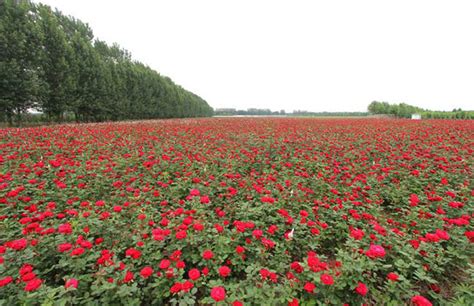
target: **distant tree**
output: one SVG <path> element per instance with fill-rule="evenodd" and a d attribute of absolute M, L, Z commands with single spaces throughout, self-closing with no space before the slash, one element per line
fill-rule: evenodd
<path fill-rule="evenodd" d="M 369 112 L 375 114 L 388 114 L 391 112 L 389 103 L 383 102 L 374 101 L 369 104 L 368 109 Z"/>
<path fill-rule="evenodd" d="M 368 109 L 370 113 L 375 114 L 386 114 L 393 115 L 397 117 L 406 118 L 410 118 L 412 114 L 416 113 L 421 114 L 422 118 L 429 119 L 474 119 L 474 111 L 462 111 L 461 108 L 455 109 L 451 112 L 441 111 L 431 111 L 420 108 L 415 106 L 409 105 L 405 103 L 395 104 L 390 104 L 386 102 L 380 102 L 374 101 L 369 104 Z"/>
<path fill-rule="evenodd" d="M 418 112 L 423 110 L 422 109 L 409 105 L 405 103 L 395 104 L 390 104 L 386 102 L 382 102 L 372 101 L 368 107 L 368 111 L 373 114 L 385 114 L 400 117 L 408 118 L 412 115 L 410 114 Z"/>

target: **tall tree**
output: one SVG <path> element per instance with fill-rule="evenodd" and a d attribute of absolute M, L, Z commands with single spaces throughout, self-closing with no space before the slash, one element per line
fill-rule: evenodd
<path fill-rule="evenodd" d="M 130 53 L 116 45 L 108 46 L 104 41 L 96 40 L 88 25 L 74 18 L 52 10 L 49 6 L 16 0 L 0 0 L 0 97 L 0 111 L 3 119 L 12 122 L 14 115 L 19 115 L 33 107 L 40 109 L 46 114 L 47 119 L 61 121 L 66 113 L 73 113 L 77 121 L 95 121 L 129 119 L 206 116 L 212 115 L 213 110 L 202 98 L 186 90 L 142 63 L 132 60 Z"/>
<path fill-rule="evenodd" d="M 43 46 L 42 62 L 43 70 L 43 76 L 46 86 L 45 96 L 43 97 L 42 109 L 49 118 L 53 118 L 58 121 L 62 121 L 65 110 L 66 111 L 71 100 L 74 88 L 74 75 L 68 62 L 72 62 L 72 47 L 67 43 L 65 31 L 60 26 L 60 21 L 50 8 L 41 4 L 38 9 L 39 13 L 39 21 L 43 36 L 42 46 Z"/>
<path fill-rule="evenodd" d="M 38 104 L 41 91 L 41 84 L 39 76 L 41 73 L 39 65 L 41 45 L 40 42 L 40 32 L 35 21 L 36 16 L 30 3 L 26 1 L 2 0 L 0 4 L 0 110 L 2 117 L 12 125 L 15 116 L 21 122 L 21 114 L 34 107 Z"/>

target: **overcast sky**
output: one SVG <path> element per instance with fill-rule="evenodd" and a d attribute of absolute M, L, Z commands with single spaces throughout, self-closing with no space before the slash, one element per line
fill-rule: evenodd
<path fill-rule="evenodd" d="M 401 0 L 393 1 L 376 0 L 372 1 L 258 0 L 171 0 L 167 1 L 45 0 L 38 1 L 52 6 L 89 24 L 98 38 L 109 43 L 116 42 L 131 52 L 133 58 L 144 63 L 205 99 L 213 108 L 228 107 L 243 109 L 251 107 L 292 110 L 329 111 L 364 111 L 371 101 L 403 102 L 434 110 L 474 109 L 474 1 Z"/>

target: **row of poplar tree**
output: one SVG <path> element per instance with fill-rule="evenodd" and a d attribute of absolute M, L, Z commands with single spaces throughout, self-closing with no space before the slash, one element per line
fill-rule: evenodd
<path fill-rule="evenodd" d="M 74 120 L 79 122 L 114 120 L 188 117 L 208 116 L 213 114 L 213 110 L 203 99 L 175 84 L 170 78 L 162 76 L 142 63 L 132 60 L 130 53 L 116 45 L 110 46 L 104 42 L 96 39 L 88 25 L 74 18 L 52 10 L 49 6 L 18 0 L 0 0 L 0 120 L 12 124 L 21 120 L 28 113 L 35 109 L 41 111 L 43 120 L 52 121 Z"/>

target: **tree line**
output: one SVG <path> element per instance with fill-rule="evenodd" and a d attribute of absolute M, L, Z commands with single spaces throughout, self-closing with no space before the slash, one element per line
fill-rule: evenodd
<path fill-rule="evenodd" d="M 395 104 L 391 104 L 387 102 L 382 102 L 374 101 L 368 105 L 368 111 L 372 114 L 378 114 L 389 115 L 401 118 L 410 118 L 412 114 L 419 114 L 422 118 L 431 119 L 474 119 L 474 111 L 465 111 L 461 109 L 454 109 L 451 111 L 436 111 L 428 110 L 424 109 L 404 103 Z"/>
<path fill-rule="evenodd" d="M 248 116 L 252 116 L 256 115 L 261 116 L 284 116 L 317 117 L 362 117 L 370 115 L 368 112 L 314 112 L 303 110 L 293 110 L 293 112 L 288 113 L 284 110 L 276 111 L 272 111 L 269 109 L 264 109 L 250 108 L 246 110 L 238 110 L 234 108 L 218 108 L 214 110 L 214 115 L 221 116 L 236 116 L 241 115 Z"/>
<path fill-rule="evenodd" d="M 41 120 L 61 122 L 67 120 L 82 122 L 114 120 L 167 118 L 209 116 L 213 114 L 213 110 L 205 100 L 176 84 L 169 78 L 161 75 L 149 67 L 137 61 L 132 60 L 130 53 L 115 43 L 111 46 L 95 38 L 91 29 L 88 25 L 73 17 L 64 15 L 58 10 L 53 10 L 48 6 L 20 0 L 0 0 L 0 120 L 12 124 L 21 122 L 33 110 L 39 111 Z"/>
<path fill-rule="evenodd" d="M 326 111 L 322 112 L 313 112 L 301 110 L 294 110 L 292 114 L 294 116 L 298 116 L 319 117 L 364 117 L 369 115 L 369 113 L 365 112 L 330 112 Z"/>
<path fill-rule="evenodd" d="M 219 116 L 268 116 L 285 115 L 285 111 L 284 110 L 278 111 L 271 111 L 270 109 L 266 109 L 250 108 L 246 110 L 239 110 L 232 108 L 216 108 L 214 111 L 214 115 Z"/>

